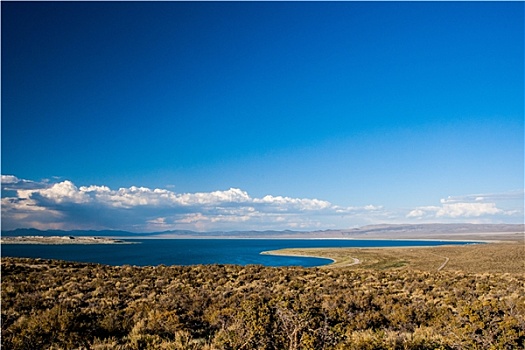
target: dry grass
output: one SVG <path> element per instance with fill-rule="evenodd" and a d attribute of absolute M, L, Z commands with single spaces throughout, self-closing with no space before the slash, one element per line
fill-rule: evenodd
<path fill-rule="evenodd" d="M 460 271 L 472 273 L 500 273 L 525 274 L 525 246 L 522 242 L 507 243 L 497 243 L 455 246 L 423 247 L 391 248 L 328 248 L 288 249 L 272 252 L 272 254 L 289 255 L 300 255 L 330 258 L 336 260 L 333 264 L 325 266 L 330 268 L 339 267 L 380 270 L 389 269 L 411 269 L 434 272 L 442 267 L 442 271 Z M 360 259 L 360 264 L 348 266 L 354 262 L 354 258 Z M 445 267 L 441 266 L 446 262 Z"/>

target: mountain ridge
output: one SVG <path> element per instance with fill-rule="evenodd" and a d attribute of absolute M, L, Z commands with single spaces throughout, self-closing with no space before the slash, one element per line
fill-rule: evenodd
<path fill-rule="evenodd" d="M 2 231 L 2 236 L 64 236 L 87 236 L 141 238 L 317 238 L 368 239 L 384 238 L 391 239 L 401 239 L 410 238 L 414 239 L 431 238 L 463 238 L 469 235 L 485 236 L 490 235 L 499 237 L 504 234 L 509 234 L 515 237 L 525 231 L 525 224 L 466 224 L 457 223 L 453 224 L 384 224 L 368 225 L 357 228 L 347 229 L 338 229 L 311 231 L 271 230 L 258 231 L 254 230 L 242 231 L 215 231 L 203 232 L 187 230 L 175 230 L 139 233 L 120 230 L 41 230 L 33 228 L 24 228 Z"/>

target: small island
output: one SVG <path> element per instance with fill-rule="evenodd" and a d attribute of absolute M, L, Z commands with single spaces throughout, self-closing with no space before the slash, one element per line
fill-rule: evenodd
<path fill-rule="evenodd" d="M 67 244 L 126 244 L 133 243 L 122 240 L 104 237 L 86 236 L 16 236 L 12 237 L 2 237 L 0 240 L 0 244 L 54 244 L 58 245 Z"/>

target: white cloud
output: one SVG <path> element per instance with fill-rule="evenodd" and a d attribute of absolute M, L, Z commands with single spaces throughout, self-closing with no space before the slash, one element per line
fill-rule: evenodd
<path fill-rule="evenodd" d="M 65 181 L 54 184 L 50 187 L 42 190 L 33 191 L 33 193 L 38 193 L 44 197 L 56 203 L 62 203 L 66 202 L 77 203 L 85 203 L 90 201 L 90 199 L 85 192 L 80 190 L 70 181 Z M 32 191 L 26 191 L 26 195 Z"/>
<path fill-rule="evenodd" d="M 1 180 L 2 190 L 10 190 L 13 188 L 24 188 L 28 189 L 33 188 L 40 187 L 40 184 L 36 182 L 19 178 L 13 175 L 1 175 Z"/>
<path fill-rule="evenodd" d="M 343 207 L 334 205 L 328 201 L 312 198 L 295 198 L 283 196 L 267 195 L 260 198 L 251 198 L 247 192 L 237 188 L 208 192 L 186 193 L 176 193 L 167 189 L 155 189 L 133 186 L 116 190 L 101 185 L 77 186 L 69 180 L 53 183 L 47 181 L 33 182 L 30 188 L 18 185 L 25 181 L 6 175 L 6 180 L 16 194 L 2 199 L 2 217 L 5 223 L 4 228 L 35 226 L 37 221 L 39 227 L 50 226 L 68 228 L 110 228 L 143 231 L 177 229 L 209 230 L 256 229 L 286 229 L 293 228 L 310 229 L 334 227 L 334 222 L 362 216 L 364 213 L 381 211 L 382 207 L 371 205 L 363 207 Z M 53 213 L 44 220 L 44 216 L 49 213 Z"/>
<path fill-rule="evenodd" d="M 41 206 L 39 206 L 35 200 L 23 196 L 18 198 L 8 197 L 1 198 L 2 229 L 9 229 L 23 227 L 28 227 L 40 229 L 64 229 L 63 222 L 64 215 L 59 211 Z"/>
<path fill-rule="evenodd" d="M 155 225 L 162 226 L 166 225 L 166 218 L 164 217 L 160 217 L 146 221 L 149 223 Z"/>
<path fill-rule="evenodd" d="M 435 206 L 426 206 L 424 207 L 419 207 L 410 211 L 407 215 L 408 218 L 418 218 L 426 216 L 432 213 L 436 213 L 440 208 Z"/>
<path fill-rule="evenodd" d="M 14 184 L 19 182 L 19 180 L 16 176 L 10 175 L 1 175 L 1 183 L 4 184 Z"/>
<path fill-rule="evenodd" d="M 442 199 L 435 205 L 420 206 L 407 211 L 396 209 L 387 210 L 380 205 L 350 206 L 339 206 L 322 199 L 310 198 L 296 198 L 269 194 L 261 197 L 251 197 L 247 192 L 237 188 L 207 192 L 179 193 L 166 189 L 132 186 L 128 188 L 113 189 L 103 185 L 76 186 L 73 182 L 67 180 L 58 182 L 22 180 L 12 175 L 2 175 L 2 229 L 10 229 L 21 227 L 76 229 L 118 229 L 142 232 L 182 229 L 202 231 L 227 230 L 272 230 L 295 229 L 308 230 L 352 227 L 383 222 L 400 223 L 408 219 L 417 222 L 513 222 L 518 223 L 523 221 L 523 190 L 498 193 L 452 196 Z"/>
<path fill-rule="evenodd" d="M 477 217 L 485 215 L 494 215 L 503 213 L 503 210 L 497 208 L 495 203 L 456 203 L 448 204 L 444 203 L 441 207 L 437 206 L 429 206 L 419 207 L 410 211 L 407 215 L 408 218 L 414 218 L 430 216 L 435 218 L 446 217 L 454 218 L 467 217 Z"/>
<path fill-rule="evenodd" d="M 383 209 L 383 206 L 366 205 L 364 208 L 365 210 L 372 211 L 377 211 Z"/>
<path fill-rule="evenodd" d="M 436 213 L 436 217 L 450 217 L 454 218 L 459 217 L 478 217 L 484 215 L 493 215 L 503 213 L 503 210 L 497 208 L 495 203 L 453 203 L 449 204 L 444 204 Z"/>
<path fill-rule="evenodd" d="M 474 194 L 458 196 L 449 196 L 440 200 L 441 203 L 470 202 L 477 201 L 489 201 L 493 202 L 500 201 L 505 201 L 518 200 L 523 201 L 525 194 L 525 190 L 521 189 L 522 190 L 516 190 L 504 192 L 496 193 L 492 193 Z"/>
<path fill-rule="evenodd" d="M 498 219 L 494 221 L 505 221 L 505 218 L 514 217 L 517 221 L 523 217 L 523 190 L 500 193 L 482 194 L 478 194 L 459 196 L 450 196 L 440 200 L 440 206 L 423 206 L 415 208 L 408 213 L 406 217 L 420 220 L 431 219 L 429 220 L 442 219 L 453 219 L 458 220 L 475 218 Z"/>
<path fill-rule="evenodd" d="M 303 199 L 286 197 L 278 196 L 267 195 L 262 198 L 253 200 L 254 203 L 261 203 L 273 205 L 277 205 L 289 208 L 293 208 L 297 210 L 303 210 L 307 211 L 314 210 L 323 210 L 332 207 L 331 203 L 326 201 L 315 199 Z"/>

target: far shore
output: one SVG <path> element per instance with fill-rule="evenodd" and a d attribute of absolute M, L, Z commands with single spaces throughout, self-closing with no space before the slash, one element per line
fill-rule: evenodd
<path fill-rule="evenodd" d="M 499 233 L 490 235 L 478 234 L 458 235 L 456 236 L 448 235 L 444 237 L 438 235 L 422 237 L 420 236 L 404 236 L 392 238 L 392 236 L 385 235 L 349 237 L 347 236 L 316 236 L 307 234 L 290 236 L 288 235 L 274 235 L 270 236 L 264 235 L 237 236 L 223 235 L 166 235 L 144 236 L 123 236 L 122 239 L 139 239 L 143 240 L 166 239 L 193 239 L 197 240 L 206 239 L 215 239 L 259 240 L 325 240 L 358 241 L 403 241 L 456 242 L 479 243 L 492 243 L 515 242 L 523 240 L 523 237 L 516 236 L 516 234 L 511 234 L 503 233 L 498 236 Z"/>
<path fill-rule="evenodd" d="M 106 237 L 84 236 L 48 236 L 50 237 L 42 236 L 17 236 L 15 237 L 2 237 L 0 240 L 0 244 L 44 244 L 59 245 L 82 244 L 131 244 L 137 242 L 130 242 L 119 239 L 108 238 Z"/>

